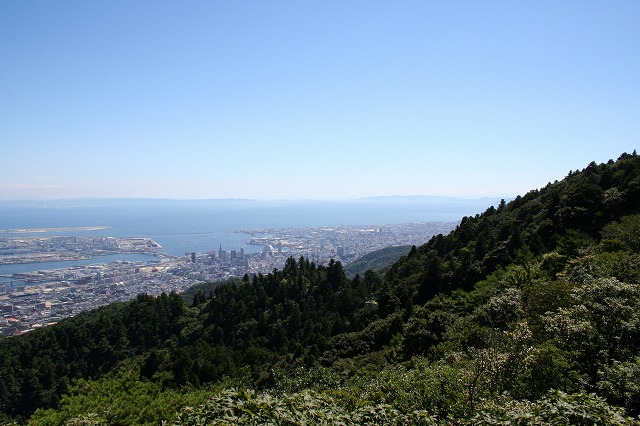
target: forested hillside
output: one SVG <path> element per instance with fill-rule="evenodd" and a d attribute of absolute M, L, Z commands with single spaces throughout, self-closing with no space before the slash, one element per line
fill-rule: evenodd
<path fill-rule="evenodd" d="M 378 274 L 382 274 L 385 272 L 404 255 L 406 255 L 410 250 L 412 246 L 395 246 L 382 249 L 369 253 L 359 258 L 345 266 L 345 273 L 351 278 L 358 274 L 363 274 L 367 271 L 370 270 Z"/>
<path fill-rule="evenodd" d="M 198 289 L 185 298 L 175 294 L 155 298 L 142 295 L 132 302 L 111 305 L 30 333 L 0 341 L 0 409 L 5 420 L 45 425 L 76 424 L 253 424 L 488 424 L 587 424 L 610 425 L 639 424 L 640 404 L 640 159 L 634 152 L 604 164 L 593 163 L 561 180 L 463 220 L 448 236 L 438 235 L 419 247 L 414 247 L 381 276 L 372 271 L 348 279 L 339 261 L 322 267 L 304 259 L 289 259 L 282 270 Z"/>

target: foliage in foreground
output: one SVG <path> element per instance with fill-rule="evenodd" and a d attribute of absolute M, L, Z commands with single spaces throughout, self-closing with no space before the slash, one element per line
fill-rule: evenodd
<path fill-rule="evenodd" d="M 31 417 L 30 423 L 40 426 L 48 426 L 70 424 L 146 425 L 157 425 L 159 420 L 171 417 L 179 408 L 192 404 L 202 404 L 210 394 L 203 390 L 186 390 L 163 389 L 156 383 L 139 379 L 139 370 L 133 363 L 127 363 L 116 371 L 96 381 L 79 380 L 62 399 L 58 409 L 39 410 Z"/>
<path fill-rule="evenodd" d="M 504 394 L 495 398 L 477 400 L 471 407 L 469 398 L 471 362 L 454 368 L 446 363 L 432 363 L 422 358 L 416 358 L 408 366 L 389 366 L 378 372 L 364 369 L 341 385 L 323 390 L 304 389 L 296 392 L 272 390 L 258 392 L 250 389 L 241 390 L 234 388 L 182 391 L 162 390 L 156 385 L 138 378 L 139 373 L 132 364 L 121 368 L 117 374 L 107 376 L 97 381 L 79 382 L 68 395 L 64 397 L 58 410 L 37 410 L 30 423 L 38 425 L 203 425 L 268 424 L 291 425 L 315 424 L 322 425 L 506 425 L 640 425 L 639 421 L 628 417 L 623 409 L 611 406 L 594 394 L 550 391 L 537 401 L 516 400 Z M 322 373 L 332 376 L 332 371 L 325 369 L 311 374 Z"/>
<path fill-rule="evenodd" d="M 348 280 L 339 261 L 321 267 L 306 259 L 289 259 L 283 270 L 197 290 L 190 306 L 177 295 L 141 296 L 129 303 L 110 306 L 18 338 L 0 341 L 0 418 L 17 419 L 31 415 L 34 424 L 157 424 L 161 421 L 189 424 L 210 423 L 350 424 L 355 419 L 361 424 L 637 424 L 627 416 L 639 416 L 640 412 L 640 161 L 635 154 L 604 165 L 591 164 L 587 169 L 471 218 L 465 218 L 449 236 L 437 236 L 421 247 L 414 247 L 382 276 L 370 271 Z"/>
<path fill-rule="evenodd" d="M 472 418 L 439 418 L 423 410 L 403 412 L 388 404 L 366 405 L 350 408 L 346 407 L 336 398 L 313 391 L 304 391 L 293 394 L 275 395 L 246 390 L 227 389 L 213 396 L 203 403 L 196 406 L 184 406 L 171 421 L 162 421 L 162 425 L 182 426 L 213 425 L 303 425 L 307 424 L 322 425 L 406 425 L 431 426 L 457 424 L 462 426 L 535 425 L 564 426 L 568 425 L 637 426 L 640 422 L 624 415 L 623 410 L 608 405 L 600 398 L 592 394 L 567 394 L 556 390 L 536 402 L 503 399 L 484 402 Z M 129 424 L 108 418 L 102 414 L 91 413 L 68 419 L 65 426 Z"/>
<path fill-rule="evenodd" d="M 250 391 L 237 391 L 232 389 L 222 392 L 199 407 L 187 407 L 180 412 L 173 425 L 232 425 L 241 424 L 252 425 L 263 424 L 296 425 L 312 424 L 321 425 L 446 425 L 450 424 L 495 426 L 502 425 L 595 425 L 607 426 L 638 425 L 640 422 L 624 415 L 623 410 L 609 406 L 600 398 L 592 394 L 568 394 L 558 391 L 551 392 L 548 396 L 536 402 L 516 401 L 487 401 L 471 419 L 451 418 L 440 419 L 424 410 L 417 410 L 410 412 L 402 412 L 390 405 L 384 404 L 362 406 L 349 410 L 342 406 L 335 399 L 309 391 L 291 395 L 275 397 L 267 393 L 257 395 Z"/>

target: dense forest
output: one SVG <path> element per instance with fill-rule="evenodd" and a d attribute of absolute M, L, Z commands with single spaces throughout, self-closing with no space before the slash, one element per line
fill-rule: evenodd
<path fill-rule="evenodd" d="M 199 286 L 184 295 L 141 296 L 131 302 L 108 305 L 18 337 L 0 340 L 0 422 L 42 425 L 272 424 L 563 425 L 638 425 L 640 412 L 640 159 L 635 152 L 603 164 L 592 163 L 561 180 L 462 220 L 450 235 L 437 235 L 420 247 L 413 247 L 381 275 L 371 270 L 348 278 L 340 261 L 318 266 L 304 258 L 288 260 L 285 267 L 272 273 Z"/>

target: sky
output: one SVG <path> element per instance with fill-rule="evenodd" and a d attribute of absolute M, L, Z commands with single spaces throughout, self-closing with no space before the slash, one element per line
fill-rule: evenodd
<path fill-rule="evenodd" d="M 150 1 L 120 0 L 98 1 L 0 0 L 0 200 L 101 197 L 162 198 L 345 199 L 384 195 L 515 196 L 564 178 L 568 172 L 613 159 L 640 146 L 640 1 L 557 1 L 394 1 L 358 0 L 288 1 L 274 0 Z"/>

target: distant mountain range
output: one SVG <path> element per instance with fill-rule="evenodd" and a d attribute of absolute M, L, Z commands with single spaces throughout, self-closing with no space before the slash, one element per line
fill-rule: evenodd
<path fill-rule="evenodd" d="M 165 204 L 169 205 L 188 204 L 196 205 L 200 204 L 253 202 L 258 203 L 262 202 L 267 203 L 337 203 L 369 201 L 422 203 L 460 203 L 489 205 L 500 201 L 502 197 L 468 197 L 421 195 L 404 196 L 398 195 L 390 195 L 388 196 L 377 196 L 348 199 L 325 200 L 303 199 L 262 200 L 237 198 L 203 199 L 146 198 L 81 198 L 57 199 L 11 200 L 0 200 L 0 205 L 9 206 L 82 206 L 110 205 L 115 206 L 124 205 L 155 204 L 161 205 Z M 506 202 L 511 199 L 505 198 Z"/>
<path fill-rule="evenodd" d="M 481 201 L 500 200 L 502 197 L 490 197 L 486 196 L 480 197 L 467 197 L 451 196 L 429 195 L 390 195 L 386 196 L 376 196 L 359 198 L 356 200 L 368 200 L 391 201 L 466 201 Z M 504 199 L 508 202 L 508 198 Z"/>

